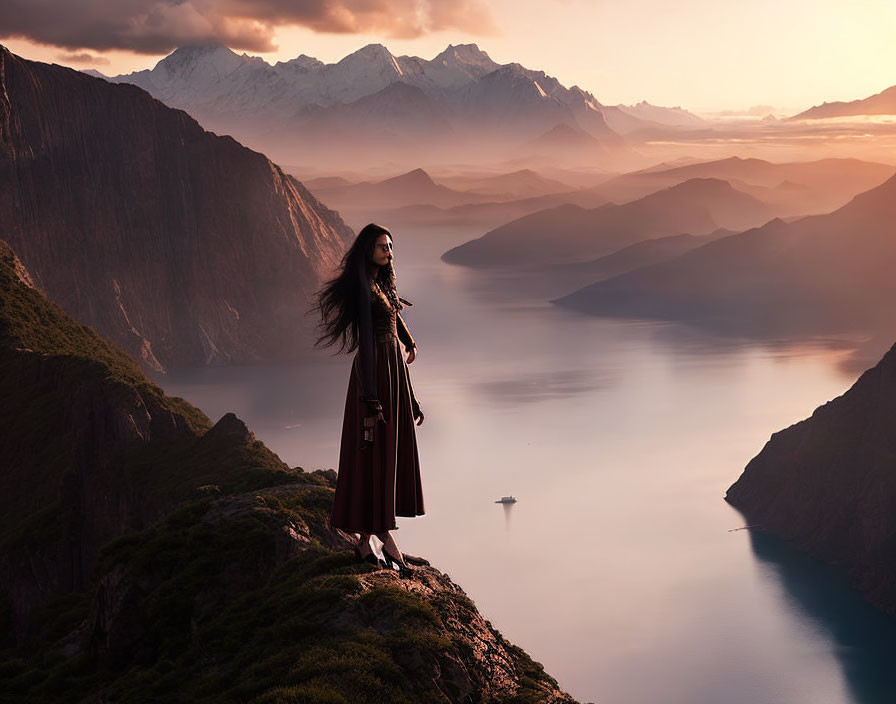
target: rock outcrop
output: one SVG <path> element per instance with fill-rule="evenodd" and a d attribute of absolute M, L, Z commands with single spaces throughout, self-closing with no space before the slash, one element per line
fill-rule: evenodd
<path fill-rule="evenodd" d="M 822 560 L 840 567 L 868 600 L 887 612 L 896 613 L 896 428 L 896 345 L 892 346 L 876 366 L 864 372 L 848 391 L 816 409 L 810 417 L 772 435 L 761 452 L 748 463 L 741 477 L 728 489 L 725 499 L 742 512 L 755 527 L 776 534 Z"/>
<path fill-rule="evenodd" d="M 135 85 L 111 83 L 64 67 L 23 60 L 0 45 L 0 236 L 12 245 L 39 287 L 76 319 L 91 326 L 148 368 L 295 358 L 309 347 L 311 323 L 306 316 L 311 294 L 337 263 L 353 233 L 336 213 L 318 202 L 301 184 L 260 153 L 249 150 L 230 138 L 207 132 L 185 112 L 169 108 Z"/>
<path fill-rule="evenodd" d="M 81 656 L 115 674 L 105 687 L 107 695 L 167 698 L 175 681 L 179 697 L 191 701 L 243 701 L 474 702 L 522 701 L 564 703 L 573 701 L 540 666 L 507 640 L 479 612 L 461 588 L 421 557 L 405 556 L 415 571 L 410 579 L 399 579 L 397 572 L 356 562 L 348 539 L 324 526 L 335 483 L 314 471 L 299 483 L 187 504 L 158 525 L 109 545 L 105 552 L 103 573 L 83 622 L 59 644 L 69 658 Z M 136 677 L 135 665 L 152 673 L 149 678 Z"/>
<path fill-rule="evenodd" d="M 0 484 L 0 687 L 7 698 L 48 703 L 76 701 L 263 702 L 535 702 L 575 704 L 539 664 L 503 637 L 450 578 L 419 557 L 405 556 L 415 570 L 409 578 L 356 561 L 349 537 L 327 525 L 336 481 L 336 472 L 289 469 L 230 412 L 213 425 L 202 412 L 150 383 L 131 359 L 45 297 L 10 247 L 0 240 Z"/>

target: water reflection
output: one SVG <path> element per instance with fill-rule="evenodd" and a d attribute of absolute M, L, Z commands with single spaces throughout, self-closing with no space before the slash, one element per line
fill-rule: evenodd
<path fill-rule="evenodd" d="M 501 504 L 504 512 L 505 522 L 505 529 L 509 531 L 511 527 L 511 519 L 513 508 L 513 504 L 508 503 Z"/>
<path fill-rule="evenodd" d="M 833 651 L 841 666 L 853 700 L 858 704 L 891 704 L 896 698 L 896 670 L 893 665 L 896 654 L 896 619 L 885 615 L 860 598 L 843 577 L 828 566 L 799 552 L 775 537 L 761 531 L 751 530 L 750 535 L 751 546 L 756 557 L 762 562 L 772 567 L 785 590 L 784 595 L 791 605 L 822 628 L 835 643 Z"/>
<path fill-rule="evenodd" d="M 487 379 L 471 382 L 471 386 L 474 392 L 486 397 L 494 402 L 513 405 L 557 398 L 569 395 L 580 394 L 607 388 L 611 382 L 609 376 L 597 374 L 594 369 L 578 369 L 535 372 L 531 369 L 509 377 Z"/>

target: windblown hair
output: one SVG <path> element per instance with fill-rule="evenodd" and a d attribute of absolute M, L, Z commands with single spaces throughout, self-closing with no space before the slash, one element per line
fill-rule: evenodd
<path fill-rule="evenodd" d="M 372 223 L 362 228 L 351 246 L 342 257 L 337 274 L 316 292 L 317 305 L 311 310 L 320 312 L 321 321 L 318 326 L 320 334 L 314 344 L 315 348 L 339 344 L 338 351 L 351 353 L 359 347 L 360 302 L 369 300 L 367 293 L 368 270 L 372 257 L 375 240 L 384 233 L 394 240 L 391 232 L 382 226 Z M 377 283 L 396 308 L 401 308 L 398 300 L 395 271 L 391 261 L 385 266 L 379 267 L 376 278 Z"/>

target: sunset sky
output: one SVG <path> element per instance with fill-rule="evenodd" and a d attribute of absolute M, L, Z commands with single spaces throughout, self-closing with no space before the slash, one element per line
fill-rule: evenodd
<path fill-rule="evenodd" d="M 383 43 L 395 55 L 408 54 L 430 59 L 450 44 L 475 43 L 499 63 L 516 61 L 529 68 L 543 70 L 566 85 L 579 84 L 606 104 L 647 102 L 705 112 L 769 106 L 779 113 L 794 113 L 821 102 L 863 98 L 896 84 L 896 2 L 885 0 L 754 0 L 748 3 L 687 0 L 424 0 L 108 0 L 0 0 L 0 42 L 22 57 L 93 69 L 112 75 L 150 67 L 179 45 L 216 41 L 273 63 L 305 53 L 331 63 L 368 43 Z"/>

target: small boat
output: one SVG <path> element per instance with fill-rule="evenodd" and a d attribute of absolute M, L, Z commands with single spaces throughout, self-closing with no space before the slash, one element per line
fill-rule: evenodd
<path fill-rule="evenodd" d="M 517 502 L 517 499 L 512 496 L 504 496 L 499 500 L 495 501 L 495 503 L 508 504 L 512 504 Z"/>

